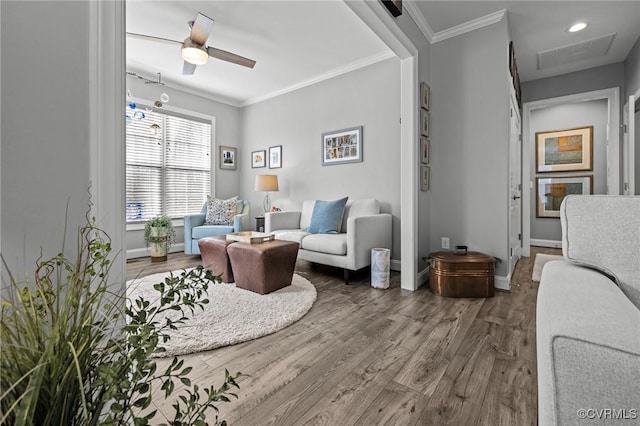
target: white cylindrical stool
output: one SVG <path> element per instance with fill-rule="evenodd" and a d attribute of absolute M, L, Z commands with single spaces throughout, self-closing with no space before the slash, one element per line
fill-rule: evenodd
<path fill-rule="evenodd" d="M 371 286 L 375 288 L 383 288 L 385 289 L 389 287 L 390 267 L 390 249 L 382 248 L 372 248 L 371 253 Z"/>

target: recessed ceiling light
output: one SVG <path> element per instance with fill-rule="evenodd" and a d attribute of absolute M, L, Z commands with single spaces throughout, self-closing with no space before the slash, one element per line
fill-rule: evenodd
<path fill-rule="evenodd" d="M 583 22 L 578 22 L 571 26 L 568 30 L 570 32 L 577 32 L 582 30 L 586 28 L 587 27 L 587 23 Z"/>

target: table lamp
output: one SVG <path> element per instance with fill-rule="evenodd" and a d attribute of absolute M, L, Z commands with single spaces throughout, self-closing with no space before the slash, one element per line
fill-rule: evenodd
<path fill-rule="evenodd" d="M 278 191 L 279 189 L 278 184 L 278 180 L 277 175 L 257 175 L 255 180 L 255 184 L 254 191 L 262 191 L 266 192 L 263 202 L 263 208 L 265 213 L 270 211 L 271 207 L 271 201 L 269 197 L 269 192 Z"/>

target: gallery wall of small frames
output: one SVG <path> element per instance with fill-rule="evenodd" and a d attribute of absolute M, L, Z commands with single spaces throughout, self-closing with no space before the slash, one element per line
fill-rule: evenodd
<path fill-rule="evenodd" d="M 251 168 L 263 168 L 267 167 L 271 169 L 278 168 L 282 168 L 282 144 L 277 146 L 273 146 L 268 148 L 268 150 L 260 150 L 251 152 Z"/>
<path fill-rule="evenodd" d="M 425 82 L 421 82 L 420 85 L 420 166 L 420 187 L 421 191 L 428 191 L 430 188 L 430 134 L 431 129 L 430 116 L 430 88 Z"/>

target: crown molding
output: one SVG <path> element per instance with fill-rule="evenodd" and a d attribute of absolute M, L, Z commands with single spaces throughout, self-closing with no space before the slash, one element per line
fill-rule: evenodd
<path fill-rule="evenodd" d="M 435 33 L 427 21 L 425 17 L 414 1 L 404 0 L 403 7 L 414 21 L 427 40 L 432 44 L 460 35 L 488 26 L 501 21 L 506 14 L 506 8 L 493 13 L 464 23 L 439 32 Z"/>
<path fill-rule="evenodd" d="M 170 79 L 163 78 L 162 83 L 166 86 L 187 93 L 231 106 L 241 108 L 279 96 L 347 73 L 377 63 L 396 56 L 393 52 L 387 51 L 346 65 L 328 72 L 267 94 L 241 101 L 231 99 L 207 92 L 182 85 Z M 132 68 L 128 68 L 127 71 L 134 72 L 144 77 L 145 72 Z M 128 76 L 136 78 L 130 75 Z"/>
<path fill-rule="evenodd" d="M 432 29 L 424 16 L 417 6 L 415 1 L 407 1 L 403 2 L 403 7 L 416 24 L 420 30 L 430 43 L 433 43 L 434 33 Z"/>
<path fill-rule="evenodd" d="M 434 34 L 433 39 L 433 43 L 435 43 L 451 38 L 491 25 L 501 21 L 506 16 L 506 9 L 503 9 L 496 12 L 450 28 Z"/>
<path fill-rule="evenodd" d="M 312 78 L 289 86 L 270 93 L 252 98 L 249 99 L 239 105 L 240 107 L 244 107 L 282 95 L 335 77 L 377 63 L 396 56 L 393 52 L 389 51 L 374 55 L 319 75 Z"/>

